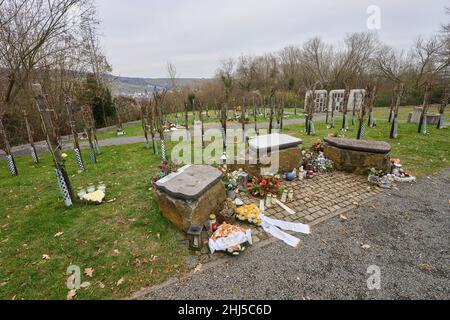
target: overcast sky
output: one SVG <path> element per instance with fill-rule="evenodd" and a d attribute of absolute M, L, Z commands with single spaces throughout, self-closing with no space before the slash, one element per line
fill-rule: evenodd
<path fill-rule="evenodd" d="M 139 77 L 167 77 L 166 65 L 169 60 L 177 67 L 179 77 L 209 77 L 213 76 L 221 60 L 228 57 L 236 57 L 242 54 L 260 54 L 278 50 L 288 45 L 300 45 L 312 36 L 319 36 L 328 43 L 339 44 L 347 33 L 367 31 L 367 8 L 371 5 L 377 5 L 381 10 L 381 28 L 378 32 L 381 40 L 390 45 L 400 48 L 407 48 L 419 35 L 426 36 L 438 31 L 441 25 L 450 19 L 445 14 L 444 6 L 449 6 L 448 0 L 382 0 L 376 1 L 370 0 L 228 0 L 96 0 L 101 22 L 102 41 L 115 75 Z"/>

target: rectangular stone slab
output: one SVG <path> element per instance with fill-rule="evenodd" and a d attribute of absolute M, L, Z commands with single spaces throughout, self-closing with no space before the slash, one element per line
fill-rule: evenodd
<path fill-rule="evenodd" d="M 201 196 L 207 192 L 207 190 L 221 180 L 222 174 L 219 170 L 213 167 L 205 165 L 189 165 L 180 169 L 178 172 L 171 174 L 155 183 L 156 188 L 174 198 L 190 201 L 197 201 Z"/>
<path fill-rule="evenodd" d="M 391 147 L 388 143 L 381 141 L 360 140 L 352 139 L 348 139 L 332 137 L 327 137 L 323 139 L 325 143 L 337 148 L 341 149 L 372 153 L 381 154 L 387 154 L 391 151 Z"/>
<path fill-rule="evenodd" d="M 275 134 L 266 135 L 262 135 L 254 138 L 249 141 L 249 148 L 255 151 L 260 150 L 266 150 L 270 152 L 273 149 L 278 150 L 282 150 L 299 146 L 302 142 L 302 140 L 292 136 L 284 134 L 275 133 Z"/>

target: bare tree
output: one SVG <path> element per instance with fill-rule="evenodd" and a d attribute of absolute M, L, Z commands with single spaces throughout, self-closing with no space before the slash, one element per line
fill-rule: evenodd
<path fill-rule="evenodd" d="M 446 50 L 448 44 L 437 36 L 433 36 L 427 39 L 419 38 L 416 42 L 410 53 L 410 58 L 412 62 L 412 69 L 415 77 L 414 88 L 418 90 L 421 87 L 425 86 L 427 82 L 433 81 L 442 71 L 450 66 L 450 56 Z"/>

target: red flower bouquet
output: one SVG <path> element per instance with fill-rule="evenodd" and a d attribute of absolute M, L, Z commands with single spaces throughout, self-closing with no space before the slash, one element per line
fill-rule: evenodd
<path fill-rule="evenodd" d="M 269 194 L 276 194 L 276 195 L 280 194 L 282 189 L 280 183 L 276 178 L 272 177 L 264 177 L 260 176 L 252 179 L 252 182 L 248 184 L 248 190 L 251 195 L 255 197 L 262 198 Z"/>

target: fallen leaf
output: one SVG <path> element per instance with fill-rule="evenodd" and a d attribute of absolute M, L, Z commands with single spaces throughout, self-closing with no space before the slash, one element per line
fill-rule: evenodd
<path fill-rule="evenodd" d="M 88 288 L 91 284 L 90 282 L 84 282 L 79 286 L 84 289 Z"/>
<path fill-rule="evenodd" d="M 194 273 L 200 272 L 202 269 L 202 264 L 198 264 L 196 268 L 194 269 Z"/>
<path fill-rule="evenodd" d="M 361 246 L 363 248 L 361 249 L 367 250 L 371 248 L 371 246 L 366 244 L 365 244 Z"/>
<path fill-rule="evenodd" d="M 157 238 L 160 239 L 160 233 L 157 233 Z"/>
<path fill-rule="evenodd" d="M 50 256 L 47 254 L 43 254 L 42 257 L 43 260 L 50 260 Z"/>
<path fill-rule="evenodd" d="M 432 265 L 428 263 L 421 263 L 419 266 L 419 267 L 421 270 L 425 270 L 429 271 L 433 269 Z"/>
<path fill-rule="evenodd" d="M 75 297 L 77 293 L 75 289 L 74 290 L 70 290 L 68 293 L 66 298 L 68 299 L 66 300 L 71 300 Z"/>
<path fill-rule="evenodd" d="M 118 249 L 114 249 L 114 253 L 118 255 L 119 253 L 120 255 L 120 251 Z"/>
<path fill-rule="evenodd" d="M 346 216 L 341 214 L 340 216 L 340 220 L 343 221 L 347 221 L 348 219 Z"/>
<path fill-rule="evenodd" d="M 122 278 L 117 281 L 117 286 L 119 286 L 124 282 L 124 278 Z"/>
<path fill-rule="evenodd" d="M 353 202 L 353 205 L 358 206 L 359 206 L 361 205 L 357 202 Z"/>
<path fill-rule="evenodd" d="M 92 268 L 85 268 L 84 270 L 84 274 L 89 277 L 92 278 L 93 276 L 93 272 L 96 271 Z"/>
<path fill-rule="evenodd" d="M 111 199 L 105 202 L 107 203 L 111 203 L 116 201 L 116 198 L 112 198 L 114 199 Z"/>
<path fill-rule="evenodd" d="M 56 238 L 61 236 L 65 233 L 63 232 L 59 232 L 55 234 L 54 237 Z"/>
<path fill-rule="evenodd" d="M 99 281 L 98 284 L 98 286 L 102 289 L 106 288 L 105 287 L 105 285 L 103 283 Z"/>

